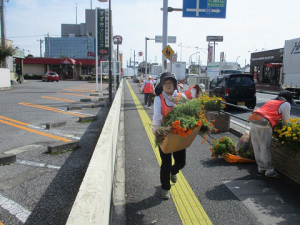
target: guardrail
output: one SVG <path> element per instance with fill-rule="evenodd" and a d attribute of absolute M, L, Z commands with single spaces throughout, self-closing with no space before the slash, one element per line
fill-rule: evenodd
<path fill-rule="evenodd" d="M 116 94 L 100 136 L 97 143 L 85 175 L 74 203 L 66 224 L 69 225 L 88 224 L 107 225 L 110 221 L 110 216 L 112 195 L 114 172 L 117 145 L 119 130 L 120 113 L 122 100 L 123 82 L 120 82 L 120 86 Z"/>

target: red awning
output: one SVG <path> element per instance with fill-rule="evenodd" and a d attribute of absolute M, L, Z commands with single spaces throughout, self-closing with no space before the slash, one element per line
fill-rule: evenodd
<path fill-rule="evenodd" d="M 61 64 L 73 64 L 73 65 L 77 62 L 73 59 L 69 58 L 65 58 L 61 60 Z"/>
<path fill-rule="evenodd" d="M 267 63 L 266 66 L 267 68 L 276 67 L 282 67 L 282 63 Z"/>

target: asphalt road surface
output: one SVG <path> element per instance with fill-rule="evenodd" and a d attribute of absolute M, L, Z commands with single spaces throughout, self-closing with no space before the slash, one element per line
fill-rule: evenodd
<path fill-rule="evenodd" d="M 11 153 L 16 154 L 16 163 L 9 165 L 0 166 L 0 223 L 7 225 L 30 224 L 65 224 L 90 159 L 104 123 L 109 109 L 102 102 L 98 101 L 99 97 L 89 95 L 95 92 L 95 84 L 82 81 L 66 81 L 54 82 L 26 81 L 25 83 L 12 86 L 12 90 L 0 91 L 0 153 L 5 154 Z M 46 153 L 48 145 L 55 143 L 66 143 L 70 141 L 79 141 L 79 148 L 53 154 Z M 84 118 L 89 116 L 96 116 L 97 120 L 79 123 L 79 118 Z M 46 124 L 53 124 L 61 122 L 62 126 L 46 129 Z M 79 106 L 83 109 L 66 110 L 71 106 Z M 94 103 L 102 105 L 102 107 L 91 108 Z M 91 99 L 91 102 L 81 102 L 80 99 Z"/>

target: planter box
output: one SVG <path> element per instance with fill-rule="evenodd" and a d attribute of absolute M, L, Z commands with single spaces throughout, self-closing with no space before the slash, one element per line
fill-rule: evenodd
<path fill-rule="evenodd" d="M 277 140 L 273 138 L 271 146 L 272 159 L 272 163 L 276 170 L 293 180 L 297 183 L 300 184 L 300 149 L 295 149 L 284 146 L 281 145 Z"/>
<path fill-rule="evenodd" d="M 229 131 L 230 127 L 230 116 L 226 114 L 220 113 L 217 111 L 207 111 L 206 109 L 205 113 L 205 117 L 208 121 L 212 121 L 215 120 L 214 127 L 214 128 L 218 129 L 218 132 L 225 132 Z"/>
<path fill-rule="evenodd" d="M 166 154 L 174 152 L 188 148 L 194 140 L 197 134 L 199 133 L 201 126 L 200 126 L 195 129 L 194 129 L 192 133 L 186 137 L 185 137 L 179 135 L 169 134 L 164 140 L 160 146 L 163 152 Z"/>
<path fill-rule="evenodd" d="M 299 184 L 300 184 L 300 149 L 295 149 L 291 148 L 281 145 L 277 139 L 273 138 L 271 144 L 271 148 L 272 164 L 277 171 L 294 181 Z M 250 148 L 254 149 L 253 148 L 251 141 L 250 140 L 249 147 Z"/>

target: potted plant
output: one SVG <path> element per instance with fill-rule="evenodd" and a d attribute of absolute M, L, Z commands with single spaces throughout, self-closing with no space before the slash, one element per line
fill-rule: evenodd
<path fill-rule="evenodd" d="M 274 166 L 278 171 L 296 182 L 300 184 L 300 147 L 299 149 L 300 143 L 300 118 L 292 119 L 291 117 L 285 126 L 281 121 L 275 126 L 271 146 L 272 162 Z"/>
<path fill-rule="evenodd" d="M 227 162 L 232 163 L 251 163 L 255 162 L 253 153 L 251 154 L 247 149 L 243 148 L 237 148 L 237 145 L 232 138 L 226 136 L 214 141 L 211 149 L 212 153 L 212 157 L 219 158 L 217 157 L 222 156 Z"/>
<path fill-rule="evenodd" d="M 222 132 L 229 131 L 230 125 L 230 116 L 226 114 L 218 112 L 223 109 L 227 106 L 223 103 L 220 102 L 225 100 L 219 97 L 214 96 L 210 97 L 207 93 L 202 93 L 204 94 L 197 99 L 201 102 L 199 103 L 204 106 L 205 114 L 206 119 L 210 121 L 215 121 L 214 126 L 218 131 Z"/>
<path fill-rule="evenodd" d="M 203 107 L 198 99 L 188 100 L 183 98 L 179 98 L 175 107 L 171 110 L 163 118 L 163 122 L 161 127 L 155 131 L 154 135 L 155 135 L 156 142 L 161 148 L 164 153 L 169 153 L 183 149 L 189 147 L 200 130 L 203 124 L 205 124 L 204 128 L 206 129 L 205 132 L 207 132 L 211 129 L 207 129 L 211 124 L 205 117 Z"/>

